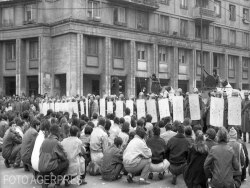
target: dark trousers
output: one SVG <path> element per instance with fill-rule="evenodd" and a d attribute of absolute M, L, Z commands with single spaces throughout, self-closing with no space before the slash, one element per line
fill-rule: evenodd
<path fill-rule="evenodd" d="M 58 185 L 60 185 L 64 178 L 64 176 L 68 168 L 69 164 L 69 162 L 68 161 L 64 161 L 60 163 L 59 163 L 57 168 L 54 170 L 50 172 L 44 172 L 40 174 L 43 176 L 44 184 L 47 184 L 54 183 Z"/>
<path fill-rule="evenodd" d="M 170 164 L 169 169 L 169 170 L 173 175 L 177 176 L 183 174 L 183 172 L 187 165 L 186 163 L 182 164 L 177 164 L 179 165 L 174 164 Z"/>
<path fill-rule="evenodd" d="M 9 160 L 10 163 L 14 163 L 19 165 L 21 162 L 21 152 L 20 154 L 21 148 L 21 144 L 16 145 L 14 146 L 10 156 L 9 159 L 5 159 L 8 160 Z"/>
<path fill-rule="evenodd" d="M 113 181 L 119 179 L 121 171 L 123 170 L 123 164 L 117 164 L 115 168 L 112 172 L 108 173 L 102 173 L 102 176 L 103 180 L 109 181 Z"/>

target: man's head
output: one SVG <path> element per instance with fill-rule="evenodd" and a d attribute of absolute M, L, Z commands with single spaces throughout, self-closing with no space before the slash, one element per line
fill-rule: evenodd
<path fill-rule="evenodd" d="M 35 119 L 32 120 L 30 124 L 31 127 L 37 130 L 39 130 L 40 126 L 40 121 L 39 120 L 35 118 Z"/>
<path fill-rule="evenodd" d="M 214 140 L 215 140 L 216 136 L 216 132 L 213 128 L 209 128 L 208 130 L 207 128 L 206 134 L 209 139 Z"/>
<path fill-rule="evenodd" d="M 184 134 L 184 125 L 180 122 L 178 122 L 177 127 L 176 125 L 177 131 L 179 134 Z"/>
<path fill-rule="evenodd" d="M 50 128 L 50 134 L 58 137 L 59 139 L 60 135 L 60 128 L 57 124 L 53 124 Z"/>
<path fill-rule="evenodd" d="M 44 131 L 45 135 L 46 138 L 49 134 L 50 128 L 51 125 L 49 120 L 45 119 L 43 120 L 42 121 L 40 125 L 40 130 L 43 131 Z"/>
<path fill-rule="evenodd" d="M 141 139 L 145 139 L 144 138 L 146 135 L 146 133 L 143 127 L 137 127 L 136 130 L 136 135 L 138 135 Z"/>
<path fill-rule="evenodd" d="M 95 121 L 98 117 L 98 114 L 97 113 L 93 113 L 92 117 Z"/>
<path fill-rule="evenodd" d="M 160 128 L 158 126 L 154 126 L 153 129 L 154 136 L 160 136 Z"/>
<path fill-rule="evenodd" d="M 76 137 L 78 135 L 79 129 L 77 126 L 71 126 L 70 129 L 70 134 L 72 137 Z"/>
<path fill-rule="evenodd" d="M 227 128 L 221 127 L 217 133 L 217 135 L 218 143 L 223 142 L 227 142 L 228 140 L 228 131 L 225 129 Z"/>
<path fill-rule="evenodd" d="M 105 118 L 101 117 L 100 117 L 98 121 L 98 126 L 103 126 L 104 128 L 105 125 L 105 121 L 106 123 Z"/>
<path fill-rule="evenodd" d="M 116 137 L 114 140 L 114 145 L 118 148 L 120 148 L 122 145 L 123 141 L 120 137 Z"/>
<path fill-rule="evenodd" d="M 192 136 L 192 127 L 190 126 L 186 126 L 184 130 L 185 130 L 185 135 L 188 137 Z"/>
<path fill-rule="evenodd" d="M 130 109 L 128 108 L 125 109 L 125 114 L 128 115 L 130 115 Z"/>
<path fill-rule="evenodd" d="M 128 122 L 124 122 L 124 125 L 123 123 L 121 131 L 125 133 L 129 133 L 130 125 Z"/>

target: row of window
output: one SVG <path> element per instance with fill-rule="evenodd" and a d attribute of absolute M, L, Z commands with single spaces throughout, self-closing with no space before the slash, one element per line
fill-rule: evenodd
<path fill-rule="evenodd" d="M 10 43 L 6 43 L 6 60 L 7 62 L 16 61 L 16 43 L 14 42 L 8 42 Z M 39 49 L 38 46 L 38 41 L 36 40 L 32 41 L 29 41 L 29 60 L 38 60 Z"/>
<path fill-rule="evenodd" d="M 169 48 L 163 46 L 159 46 L 158 51 L 159 72 L 165 73 L 170 71 L 169 70 L 168 66 L 171 61 L 169 52 Z M 148 50 L 148 45 L 142 44 L 137 44 L 137 50 L 138 70 L 147 71 L 147 65 L 149 49 Z M 188 74 L 189 60 L 190 57 L 189 50 L 179 49 L 178 53 L 179 63 L 179 74 Z M 87 37 L 87 42 L 86 46 L 87 46 L 86 52 L 88 57 L 96 57 L 98 60 L 99 38 L 97 37 Z M 124 59 L 125 53 L 125 42 L 121 40 L 113 39 L 112 42 L 112 51 L 114 59 Z M 228 74 L 229 78 L 235 78 L 236 66 L 239 61 L 239 57 L 228 55 Z M 15 62 L 16 58 L 16 47 L 15 43 L 6 43 L 6 57 L 7 63 L 11 63 Z M 39 52 L 38 45 L 38 41 L 29 41 L 29 58 L 32 62 L 32 60 L 37 60 Z M 242 58 L 242 75 L 243 79 L 248 79 L 248 73 L 250 61 L 250 58 Z M 219 67 L 224 63 L 224 56 L 215 54 L 213 61 L 213 68 L 219 70 L 223 67 Z M 196 52 L 197 75 L 201 75 L 201 55 L 200 50 Z M 206 63 L 207 59 L 208 53 L 204 52 L 203 55 L 203 62 Z M 119 65 L 119 68 L 123 68 L 125 65 Z"/>

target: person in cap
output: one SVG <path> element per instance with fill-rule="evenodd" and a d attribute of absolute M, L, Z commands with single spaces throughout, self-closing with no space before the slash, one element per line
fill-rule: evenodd
<path fill-rule="evenodd" d="M 250 120 L 249 122 L 250 114 L 250 106 L 249 93 L 247 92 L 244 93 L 245 99 L 242 100 L 242 127 L 243 137 L 243 141 L 246 142 L 246 134 L 247 132 L 249 137 L 248 141 L 250 144 Z"/>
<path fill-rule="evenodd" d="M 233 172 L 239 170 L 239 163 L 237 160 L 236 156 L 235 156 L 233 148 L 227 144 L 228 140 L 228 134 L 227 130 L 223 127 L 221 127 L 218 132 L 217 135 L 218 141 L 218 145 L 212 147 L 205 161 L 204 165 L 204 169 L 206 177 L 207 178 L 211 178 L 211 179 L 210 183 L 212 188 L 234 188 L 235 186 L 235 182 L 233 176 Z"/>
<path fill-rule="evenodd" d="M 241 186 L 241 183 L 242 167 L 246 166 L 245 165 L 245 156 L 244 151 L 242 145 L 242 144 L 237 141 L 237 132 L 234 127 L 232 127 L 229 132 L 229 140 L 228 145 L 232 147 L 236 158 L 239 163 L 239 169 L 233 171 L 233 175 L 235 182 L 235 187 L 237 188 Z"/>

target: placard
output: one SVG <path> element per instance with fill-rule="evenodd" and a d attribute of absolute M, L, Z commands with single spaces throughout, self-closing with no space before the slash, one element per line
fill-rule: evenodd
<path fill-rule="evenodd" d="M 234 125 L 241 126 L 241 98 L 237 97 L 231 97 L 229 98 L 228 99 L 228 125 Z"/>
<path fill-rule="evenodd" d="M 177 120 L 181 122 L 181 124 L 184 120 L 184 116 L 183 101 L 183 96 L 175 96 L 172 98 L 173 102 L 173 121 Z"/>
<path fill-rule="evenodd" d="M 137 119 L 140 119 L 141 117 L 145 117 L 146 113 L 145 108 L 145 100 L 143 99 L 138 99 L 137 101 L 136 99 L 137 109 Z"/>
<path fill-rule="evenodd" d="M 224 105 L 224 99 L 222 98 L 211 97 L 210 106 L 210 125 L 218 127 L 222 127 L 223 125 L 223 121 Z"/>
<path fill-rule="evenodd" d="M 123 115 L 123 103 L 124 105 L 123 101 L 116 101 L 116 112 L 115 112 L 117 117 L 119 118 L 123 117 L 124 113 Z"/>
<path fill-rule="evenodd" d="M 156 123 L 158 119 L 157 115 L 156 102 L 154 99 L 150 99 L 152 100 L 147 100 L 146 102 L 147 110 L 147 114 L 150 114 L 152 117 L 152 121 L 150 122 L 155 123 Z"/>
<path fill-rule="evenodd" d="M 47 111 L 49 109 L 49 105 L 46 101 L 44 104 L 43 102 L 43 113 L 46 117 Z"/>
<path fill-rule="evenodd" d="M 70 101 L 64 104 L 68 106 L 65 107 L 69 110 L 67 110 L 69 114 L 70 119 L 71 118 L 73 113 L 73 102 Z"/>
<path fill-rule="evenodd" d="M 50 102 L 49 105 L 49 109 L 53 110 L 54 112 L 55 110 L 54 102 Z"/>
<path fill-rule="evenodd" d="M 59 112 L 60 110 L 60 103 L 59 102 L 55 102 L 55 112 Z"/>
<path fill-rule="evenodd" d="M 89 114 L 89 103 L 88 99 L 85 100 L 86 110 L 86 115 L 88 118 Z"/>
<path fill-rule="evenodd" d="M 40 113 L 43 113 L 43 103 L 39 103 L 39 109 Z"/>
<path fill-rule="evenodd" d="M 80 110 L 81 114 L 80 112 L 81 115 L 85 114 L 84 108 L 85 110 L 84 106 L 84 102 L 82 101 L 80 101 Z"/>
<path fill-rule="evenodd" d="M 158 102 L 159 111 L 160 119 L 162 119 L 162 118 L 170 116 L 169 104 L 169 100 L 166 98 L 162 99 L 161 98 Z"/>
<path fill-rule="evenodd" d="M 107 114 L 111 113 L 112 115 L 113 113 L 113 102 L 112 101 L 108 101 L 107 104 Z"/>
<path fill-rule="evenodd" d="M 127 100 L 126 103 L 126 108 L 129 108 L 130 110 L 130 115 L 133 115 L 134 109 L 134 102 L 131 100 Z"/>
<path fill-rule="evenodd" d="M 190 112 L 191 120 L 199 120 L 201 119 L 200 104 L 199 99 L 199 95 L 197 94 L 190 94 L 189 97 L 189 104 Z"/>
<path fill-rule="evenodd" d="M 104 99 L 100 99 L 100 115 L 104 117 L 106 117 L 106 100 Z"/>

